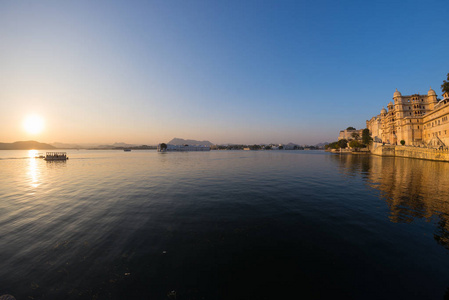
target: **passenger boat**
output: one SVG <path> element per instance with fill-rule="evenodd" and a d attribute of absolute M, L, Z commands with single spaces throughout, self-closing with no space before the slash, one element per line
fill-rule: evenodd
<path fill-rule="evenodd" d="M 132 150 L 130 149 L 122 149 L 126 152 L 130 152 Z"/>
<path fill-rule="evenodd" d="M 68 160 L 68 158 L 66 152 L 46 152 L 46 155 L 44 159 L 47 161 L 63 161 Z"/>

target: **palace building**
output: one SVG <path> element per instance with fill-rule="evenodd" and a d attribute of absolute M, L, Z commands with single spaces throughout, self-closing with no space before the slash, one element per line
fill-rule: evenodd
<path fill-rule="evenodd" d="M 393 96 L 393 101 L 387 105 L 387 109 L 382 108 L 380 114 L 366 121 L 366 125 L 370 132 L 374 142 L 390 144 L 400 144 L 401 140 L 405 140 L 405 145 L 436 148 L 445 148 L 449 146 L 449 93 L 445 93 L 442 100 L 438 99 L 434 90 L 431 87 L 426 95 L 415 94 L 404 96 L 396 89 Z"/>

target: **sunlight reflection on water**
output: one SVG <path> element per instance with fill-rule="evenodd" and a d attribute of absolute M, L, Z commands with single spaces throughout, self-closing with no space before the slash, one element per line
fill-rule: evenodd
<path fill-rule="evenodd" d="M 33 188 L 37 188 L 39 185 L 39 173 L 36 158 L 34 158 L 34 153 L 29 160 L 28 170 L 28 174 L 30 177 L 30 181 L 29 179 L 30 184 Z"/>

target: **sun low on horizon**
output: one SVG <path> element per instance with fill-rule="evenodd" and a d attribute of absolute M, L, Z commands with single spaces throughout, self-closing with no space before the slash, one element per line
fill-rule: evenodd
<path fill-rule="evenodd" d="M 45 124 L 44 120 L 40 115 L 34 114 L 30 114 L 25 117 L 23 121 L 23 128 L 27 134 L 35 135 L 40 134 L 44 130 Z"/>

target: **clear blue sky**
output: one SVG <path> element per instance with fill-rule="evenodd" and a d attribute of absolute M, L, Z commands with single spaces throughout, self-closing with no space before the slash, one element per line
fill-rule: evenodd
<path fill-rule="evenodd" d="M 440 86 L 449 71 L 448 1 L 229 1 L 160 1 L 0 1 L 0 143 L 33 138 L 43 142 L 121 142 L 155 144 L 176 137 L 211 141 L 215 143 L 289 143 L 311 144 L 336 140 L 339 130 L 351 126 L 364 129 L 365 122 L 390 101 L 396 87 L 402 94 L 427 93 L 430 85 L 441 98 Z M 22 119 L 28 114 L 38 114 L 45 120 L 45 129 L 36 137 L 22 130 Z"/>

